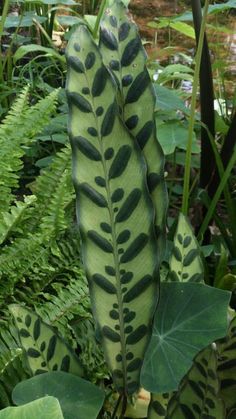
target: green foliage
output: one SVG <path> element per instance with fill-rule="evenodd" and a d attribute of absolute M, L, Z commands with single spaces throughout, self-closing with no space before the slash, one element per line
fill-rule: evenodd
<path fill-rule="evenodd" d="M 11 305 L 10 310 L 13 315 L 17 327 L 19 331 L 19 335 L 22 347 L 23 347 L 26 353 L 29 366 L 33 374 L 40 374 L 44 372 L 61 370 L 82 376 L 83 374 L 83 370 L 76 356 L 66 344 L 62 338 L 56 334 L 54 330 L 40 319 L 40 317 L 23 307 L 15 305 Z"/>
<path fill-rule="evenodd" d="M 146 352 L 141 375 L 141 382 L 144 388 L 149 391 L 155 393 L 162 393 L 177 389 L 179 381 L 186 373 L 190 367 L 194 356 L 215 339 L 219 338 L 225 334 L 227 326 L 227 320 L 226 315 L 230 297 L 230 293 L 201 284 L 197 284 L 193 282 L 181 283 L 167 283 L 162 283 L 160 299 L 154 320 L 153 334 L 148 348 Z"/>
<path fill-rule="evenodd" d="M 18 407 L 10 407 L 3 409 L 0 413 L 0 419 L 39 419 L 39 417 L 43 417 L 45 419 L 64 419 L 58 400 L 53 397 L 49 396 L 34 400 L 34 401 Z"/>
<path fill-rule="evenodd" d="M 82 25 L 72 36 L 68 49 L 68 63 L 70 67 L 67 85 L 70 114 L 70 134 L 73 151 L 73 175 L 78 201 L 77 207 L 82 237 L 84 263 L 90 288 L 93 308 L 97 324 L 98 332 L 101 336 L 107 361 L 113 373 L 113 378 L 119 393 L 131 394 L 139 389 L 139 377 L 142 360 L 149 336 L 149 330 L 157 299 L 156 252 L 154 233 L 152 226 L 153 211 L 145 182 L 145 173 L 141 170 L 143 162 L 140 150 L 119 118 L 119 110 L 116 101 L 116 91 L 108 72 L 103 64 L 97 47 L 92 41 L 86 28 Z M 87 78 L 83 75 L 87 68 Z M 140 305 L 145 308 L 140 312 Z M 105 303 L 101 307 L 101 299 Z M 80 126 L 76 123 L 80 119 Z M 80 89 L 78 94 L 78 84 Z"/>
<path fill-rule="evenodd" d="M 38 375 L 17 385 L 13 392 L 13 400 L 18 406 L 48 395 L 57 398 L 60 404 L 64 419 L 96 419 L 103 403 L 105 394 L 100 388 L 72 374 L 59 371 Z"/>
<path fill-rule="evenodd" d="M 164 393 L 162 394 L 152 394 L 151 396 L 151 400 L 149 405 L 148 414 L 148 419 L 159 419 L 163 418 L 164 419 L 166 418 L 166 414 L 168 403 L 170 399 L 171 393 Z"/>

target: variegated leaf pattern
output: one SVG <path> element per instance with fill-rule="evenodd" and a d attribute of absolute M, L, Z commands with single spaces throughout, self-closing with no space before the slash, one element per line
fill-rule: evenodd
<path fill-rule="evenodd" d="M 163 418 L 164 419 L 166 418 L 167 408 L 170 399 L 173 393 L 165 393 L 161 394 L 152 394 L 151 397 L 151 401 L 149 405 L 148 414 L 148 419 L 159 419 Z"/>
<path fill-rule="evenodd" d="M 225 411 L 224 404 L 220 398 L 219 393 L 220 386 L 216 371 L 217 365 L 217 354 L 215 349 L 211 345 L 198 354 L 194 360 L 193 365 L 181 382 L 178 390 L 169 403 L 167 411 L 166 419 L 200 419 L 204 418 L 211 419 L 225 419 Z"/>
<path fill-rule="evenodd" d="M 165 251 L 165 222 L 167 203 L 167 196 L 164 178 L 164 158 L 162 150 L 156 138 L 156 131 L 154 115 L 155 105 L 155 94 L 149 74 L 146 65 L 147 56 L 144 49 L 136 26 L 127 15 L 127 11 L 121 0 L 116 0 L 105 10 L 104 17 L 101 23 L 100 40 L 100 48 L 104 62 L 112 73 L 119 88 L 122 113 L 125 123 L 130 132 L 136 139 L 145 158 L 147 165 L 147 179 L 149 190 L 151 194 L 155 210 L 155 220 L 156 232 L 158 240 L 158 255 L 161 261 Z"/>
<path fill-rule="evenodd" d="M 170 273 L 168 279 L 172 281 L 189 282 L 204 282 L 204 268 L 199 245 L 195 237 L 190 224 L 186 216 L 180 213 L 177 227 L 174 239 L 173 251 L 170 260 Z"/>
<path fill-rule="evenodd" d="M 38 315 L 24 307 L 17 305 L 11 305 L 10 310 L 14 318 L 17 328 L 18 328 L 20 340 L 26 354 L 28 363 L 33 374 L 38 374 L 49 371 L 55 371 L 59 370 L 72 373 L 79 376 L 83 376 L 83 369 L 76 355 L 75 354 L 61 337 L 59 337 L 51 327 L 42 321 Z"/>
<path fill-rule="evenodd" d="M 112 372 L 114 382 L 118 391 L 123 394 L 131 394 L 139 389 L 139 377 L 144 354 L 149 338 L 151 324 L 158 297 L 158 282 L 156 266 L 156 257 L 157 249 L 153 223 L 154 211 L 146 184 L 145 171 L 145 162 L 138 147 L 120 119 L 116 98 L 116 89 L 108 71 L 102 62 L 101 55 L 85 26 L 80 26 L 72 36 L 67 49 L 67 57 L 69 69 L 67 83 L 67 91 L 70 116 L 69 127 L 73 158 L 73 176 L 77 197 L 77 212 L 82 241 L 83 260 L 89 284 L 94 315 L 97 323 L 98 333 L 101 337 L 107 362 Z"/>
<path fill-rule="evenodd" d="M 218 364 L 217 373 L 219 377 L 220 381 L 220 396 L 224 401 L 228 414 L 232 409 L 236 409 L 236 316 L 231 322 L 227 336 L 224 339 L 217 341 L 218 357 Z"/>

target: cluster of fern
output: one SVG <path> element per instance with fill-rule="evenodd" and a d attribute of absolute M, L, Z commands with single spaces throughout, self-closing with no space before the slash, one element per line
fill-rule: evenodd
<path fill-rule="evenodd" d="M 96 379 L 93 375 L 105 373 L 102 356 L 91 339 L 93 329 L 88 292 L 83 271 L 81 267 L 77 229 L 75 224 L 74 203 L 74 193 L 71 178 L 71 151 L 69 145 L 65 145 L 55 156 L 51 165 L 40 174 L 31 185 L 27 196 L 21 196 L 21 175 L 24 171 L 24 160 L 27 149 L 33 145 L 37 136 L 49 123 L 56 112 L 58 91 L 54 91 L 46 97 L 41 99 L 32 107 L 29 102 L 29 90 L 27 86 L 15 102 L 8 115 L 0 126 L 0 153 L 1 157 L 0 174 L 0 309 L 1 321 L 0 348 L 0 408 L 10 404 L 10 393 L 16 382 L 23 379 L 28 373 L 23 363 L 22 353 L 16 333 L 11 323 L 7 305 L 16 301 L 33 308 L 48 323 L 56 327 L 61 334 L 68 339 L 75 348 L 78 346 L 83 348 L 81 358 L 90 370 L 91 378 Z M 92 333 L 81 333 L 88 330 Z"/>

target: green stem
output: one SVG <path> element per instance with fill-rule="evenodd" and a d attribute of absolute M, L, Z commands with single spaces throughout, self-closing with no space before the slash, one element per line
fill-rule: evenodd
<path fill-rule="evenodd" d="M 204 220 L 201 226 L 198 235 L 199 240 L 204 234 L 212 217 L 212 215 L 214 211 L 218 201 L 224 189 L 229 177 L 232 170 L 235 164 L 236 160 L 236 148 L 235 148 L 228 165 L 226 169 L 212 201 L 206 215 Z"/>
<path fill-rule="evenodd" d="M 102 0 L 97 17 L 93 33 L 93 38 L 96 39 L 100 25 L 100 22 L 102 18 L 103 14 L 107 4 L 107 0 Z"/>
<path fill-rule="evenodd" d="M 199 39 L 196 57 L 196 62 L 194 75 L 192 95 L 190 117 L 189 123 L 188 138 L 188 142 L 187 147 L 185 164 L 184 185 L 182 206 L 182 210 L 183 214 L 187 216 L 188 212 L 189 202 L 189 190 L 190 182 L 191 160 L 191 153 L 192 149 L 193 135 L 195 119 L 195 111 L 197 99 L 197 93 L 200 70 L 202 52 L 204 37 L 205 29 L 206 25 L 208 8 L 209 4 L 209 0 L 206 0 L 204 10 Z"/>
<path fill-rule="evenodd" d="M 5 23 L 9 9 L 10 4 L 10 0 L 5 0 L 4 3 L 3 11 L 0 22 L 0 84 L 4 84 L 3 64 L 3 58 L 1 44 L 1 40 L 5 24 Z"/>

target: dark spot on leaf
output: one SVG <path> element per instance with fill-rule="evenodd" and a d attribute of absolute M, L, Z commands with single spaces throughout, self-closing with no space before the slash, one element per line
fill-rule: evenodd
<path fill-rule="evenodd" d="M 89 232 L 88 230 L 88 238 L 89 238 L 101 249 L 105 252 L 108 253 L 113 253 L 113 247 L 109 241 L 95 231 L 94 230 L 90 230 Z"/>
<path fill-rule="evenodd" d="M 96 59 L 96 56 L 94 52 L 89 52 L 87 55 L 85 62 L 85 66 L 87 70 L 91 69 L 95 63 Z"/>
<path fill-rule="evenodd" d="M 125 23 L 122 23 L 119 29 L 119 41 L 121 42 L 125 40 L 128 36 L 130 31 L 130 24 L 127 22 L 123 22 Z"/>

